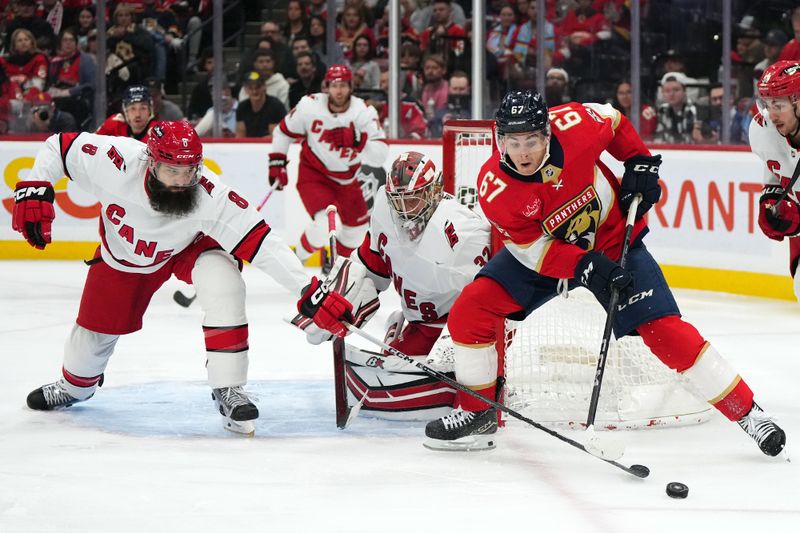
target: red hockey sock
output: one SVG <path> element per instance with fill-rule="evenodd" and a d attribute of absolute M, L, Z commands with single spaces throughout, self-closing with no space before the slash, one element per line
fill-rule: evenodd
<path fill-rule="evenodd" d="M 482 411 L 490 408 L 491 406 L 485 402 L 478 399 L 460 390 L 457 391 L 456 405 L 461 407 L 464 411 Z M 479 389 L 471 389 L 485 397 L 494 400 L 496 395 L 496 382 L 494 382 L 486 387 Z"/>
<path fill-rule="evenodd" d="M 712 405 L 731 421 L 738 421 L 749 412 L 753 404 L 753 393 L 747 384 L 743 379 L 739 378 L 738 383 L 735 384 L 733 388 L 722 395 L 720 399 L 711 401 Z"/>

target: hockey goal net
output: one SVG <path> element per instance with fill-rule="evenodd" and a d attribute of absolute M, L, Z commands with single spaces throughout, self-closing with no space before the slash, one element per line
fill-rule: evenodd
<path fill-rule="evenodd" d="M 589 292 L 583 289 L 570 291 L 568 298 L 555 297 L 521 322 L 506 321 L 505 352 L 506 404 L 543 423 L 579 427 L 585 425 L 601 342 L 606 313 Z M 637 336 L 611 341 L 595 424 L 597 428 L 617 429 L 701 423 L 708 418 L 710 407 L 698 400 L 684 388 L 681 376 L 661 363 Z M 477 204 L 476 175 L 495 148 L 493 121 L 457 121 L 445 123 L 443 139 L 443 174 L 445 190 L 453 195 L 463 204 L 473 207 Z"/>

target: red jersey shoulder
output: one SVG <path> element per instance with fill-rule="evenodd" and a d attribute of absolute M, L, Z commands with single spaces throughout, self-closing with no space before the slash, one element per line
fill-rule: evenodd
<path fill-rule="evenodd" d="M 760 111 L 758 112 L 757 112 L 753 118 L 753 119 L 758 125 L 763 127 L 765 124 L 765 120 L 763 116 Z"/>
<path fill-rule="evenodd" d="M 614 137 L 614 129 L 613 118 L 599 114 L 594 110 L 579 103 L 573 102 L 551 108 L 549 115 L 552 133 L 557 137 L 565 152 L 580 151 L 588 149 L 596 153 L 596 157 L 605 149 Z"/>

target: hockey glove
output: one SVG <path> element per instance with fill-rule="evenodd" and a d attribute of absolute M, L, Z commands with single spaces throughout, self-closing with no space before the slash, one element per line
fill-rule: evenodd
<path fill-rule="evenodd" d="M 15 202 L 12 217 L 12 228 L 22 234 L 31 246 L 43 250 L 51 241 L 51 226 L 55 216 L 53 204 L 54 200 L 54 190 L 51 183 L 44 181 L 19 181 L 14 192 Z"/>
<path fill-rule="evenodd" d="M 636 219 L 641 218 L 652 206 L 658 202 L 661 196 L 661 188 L 658 182 L 659 178 L 658 172 L 661 161 L 661 155 L 651 156 L 637 155 L 630 158 L 624 162 L 625 169 L 621 183 L 621 191 L 619 201 L 623 210 L 626 214 L 635 195 L 639 193 L 642 197 L 637 210 Z"/>
<path fill-rule="evenodd" d="M 781 241 L 786 237 L 791 237 L 800 234 L 800 204 L 787 197 L 778 204 L 777 214 L 773 214 L 772 209 L 784 191 L 781 187 L 773 185 L 766 185 L 763 189 L 759 202 L 760 208 L 758 222 L 763 233 L 771 239 Z"/>
<path fill-rule="evenodd" d="M 299 313 L 308 318 L 312 319 L 317 326 L 338 336 L 346 336 L 347 329 L 343 322 L 353 323 L 352 305 L 347 299 L 337 292 L 330 290 L 327 284 L 322 284 L 315 275 L 309 285 L 304 288 L 297 305 Z"/>
<path fill-rule="evenodd" d="M 268 179 L 270 187 L 277 182 L 276 190 L 282 190 L 288 183 L 288 175 L 286 169 L 287 162 L 286 155 L 281 153 L 269 153 L 269 170 Z"/>
<path fill-rule="evenodd" d="M 628 298 L 633 292 L 633 278 L 631 274 L 617 263 L 601 253 L 594 251 L 590 251 L 583 256 L 578 263 L 575 270 L 575 278 L 601 300 L 607 299 L 614 288 L 619 289 L 621 298 Z"/>

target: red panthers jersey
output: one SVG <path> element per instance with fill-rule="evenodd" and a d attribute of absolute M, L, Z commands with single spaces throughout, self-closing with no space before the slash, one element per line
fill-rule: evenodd
<path fill-rule="evenodd" d="M 152 118 L 142 132 L 138 135 L 133 133 L 124 116 L 121 112 L 116 114 L 108 117 L 101 126 L 97 129 L 96 133 L 104 135 L 126 137 L 133 138 L 147 144 L 149 134 L 156 121 Z"/>
<path fill-rule="evenodd" d="M 626 218 L 618 203 L 619 182 L 613 174 L 599 159 L 602 152 L 607 151 L 618 160 L 625 160 L 637 154 L 650 155 L 648 150 L 626 118 L 609 105 L 570 103 L 550 109 L 551 138 L 548 158 L 533 176 L 523 176 L 500 161 L 500 154 L 496 151 L 480 170 L 478 181 L 479 200 L 484 213 L 501 235 L 508 249 L 523 265 L 545 276 L 571 279 L 579 259 L 589 250 L 597 250 L 616 260 L 620 255 Z M 646 227 L 644 220 L 638 220 L 634 228 L 634 239 Z"/>

